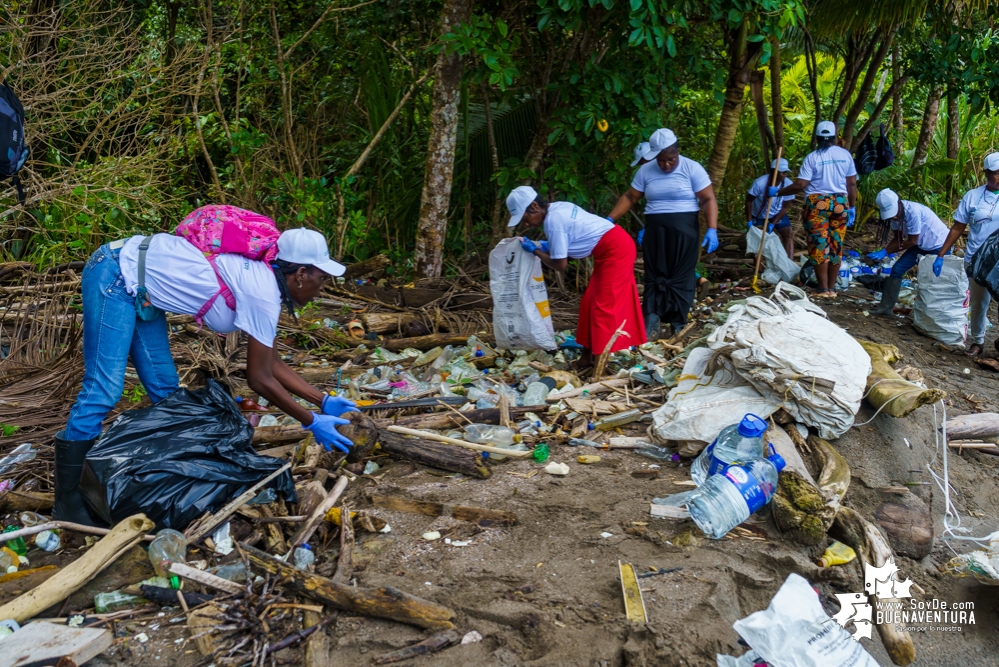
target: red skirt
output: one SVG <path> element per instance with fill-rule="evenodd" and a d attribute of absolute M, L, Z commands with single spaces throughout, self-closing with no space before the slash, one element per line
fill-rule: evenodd
<path fill-rule="evenodd" d="M 621 326 L 625 333 L 618 337 L 610 351 L 615 351 L 646 343 L 645 326 L 634 273 L 637 252 L 635 242 L 622 227 L 615 225 L 599 241 L 593 250 L 594 270 L 581 301 L 578 321 L 577 342 L 597 355 L 601 354 L 617 329 Z"/>

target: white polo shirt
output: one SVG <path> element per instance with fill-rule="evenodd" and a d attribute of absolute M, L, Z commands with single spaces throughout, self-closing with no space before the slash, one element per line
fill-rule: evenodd
<path fill-rule="evenodd" d="M 773 176 L 768 174 L 759 177 L 753 182 L 747 194 L 755 198 L 752 207 L 752 213 L 753 219 L 762 219 L 765 214 L 763 209 L 764 203 L 772 177 Z M 773 220 L 783 207 L 785 203 L 793 201 L 795 197 L 792 195 L 788 196 L 771 198 L 770 211 L 771 220 Z M 787 177 L 776 187 L 783 188 L 792 185 L 792 181 Z"/>
<path fill-rule="evenodd" d="M 965 263 L 970 265 L 972 257 L 985 240 L 999 229 L 999 192 L 987 192 L 985 184 L 968 192 L 962 199 L 953 217 L 956 222 L 966 224 L 968 229 L 968 240 L 965 255 Z"/>
<path fill-rule="evenodd" d="M 552 202 L 549 207 L 544 223 L 545 235 L 549 243 L 549 253 L 552 259 L 572 258 L 577 259 L 589 256 L 604 234 L 615 225 L 605 218 L 592 214 L 569 202 Z"/>
<path fill-rule="evenodd" d="M 902 200 L 904 223 L 903 238 L 913 235 L 919 235 L 918 246 L 921 250 L 931 251 L 939 249 L 943 244 L 949 232 L 948 228 L 931 209 L 920 203 Z M 898 231 L 902 223 L 895 217 L 890 223 L 890 227 L 893 232 Z"/>
<path fill-rule="evenodd" d="M 677 167 L 668 174 L 662 171 L 655 160 L 645 164 L 636 171 L 631 187 L 644 194 L 646 201 L 645 214 L 685 212 L 698 212 L 700 203 L 695 194 L 711 185 L 710 178 L 702 165 L 681 155 Z"/>
<path fill-rule="evenodd" d="M 805 195 L 818 194 L 847 194 L 847 186 L 846 179 L 851 176 L 856 176 L 857 172 L 853 158 L 849 151 L 839 146 L 832 146 L 826 149 L 813 151 L 806 156 L 799 170 L 798 178 L 810 182 L 805 190 Z"/>

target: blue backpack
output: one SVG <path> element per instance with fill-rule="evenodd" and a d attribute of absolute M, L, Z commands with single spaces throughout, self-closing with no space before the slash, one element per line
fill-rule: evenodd
<path fill-rule="evenodd" d="M 25 193 L 18 173 L 28 158 L 29 150 L 24 138 L 24 112 L 22 104 L 8 84 L 5 82 L 0 85 L 0 182 L 10 178 L 17 191 L 18 199 L 23 207 L 25 200 Z"/>

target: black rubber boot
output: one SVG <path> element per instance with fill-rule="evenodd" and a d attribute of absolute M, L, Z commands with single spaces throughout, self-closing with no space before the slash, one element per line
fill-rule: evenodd
<path fill-rule="evenodd" d="M 879 306 L 872 311 L 872 314 L 880 316 L 891 316 L 902 286 L 902 279 L 895 277 L 888 277 L 883 281 L 882 288 L 882 298 Z"/>
<path fill-rule="evenodd" d="M 78 487 L 82 474 L 86 455 L 93 446 L 96 440 L 74 441 L 66 440 L 62 437 L 65 432 L 61 431 L 55 437 L 55 495 L 53 511 L 53 519 L 93 526 L 97 524 L 89 515 Z"/>
<path fill-rule="evenodd" d="M 660 326 L 660 319 L 659 315 L 652 313 L 645 315 L 645 324 L 647 340 L 650 341 L 654 341 L 659 338 Z"/>

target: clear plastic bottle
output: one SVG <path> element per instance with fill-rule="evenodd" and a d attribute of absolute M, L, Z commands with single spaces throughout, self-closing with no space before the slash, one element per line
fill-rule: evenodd
<path fill-rule="evenodd" d="M 24 511 L 19 514 L 19 519 L 24 527 L 40 525 L 49 521 L 47 517 L 41 515 L 34 512 Z"/>
<path fill-rule="evenodd" d="M 594 426 L 596 430 L 608 430 L 640 420 L 644 413 L 639 409 L 633 409 L 607 416 L 596 422 Z"/>
<path fill-rule="evenodd" d="M 762 458 L 766 455 L 766 444 L 763 437 L 768 425 L 764 419 L 752 414 L 746 414 L 739 423 L 723 428 L 714 442 L 704 449 L 691 465 L 691 479 L 699 486 L 705 483 L 709 476 L 718 472 L 725 466 Z"/>
<path fill-rule="evenodd" d="M 779 455 L 774 454 L 766 459 L 758 459 L 747 464 L 728 466 L 719 473 L 711 476 L 690 499 L 687 504 L 691 517 L 699 528 L 710 538 L 719 539 L 769 502 L 777 486 L 779 471 L 784 468 L 785 462 Z"/>
<path fill-rule="evenodd" d="M 524 392 L 522 400 L 524 406 L 538 406 L 545 405 L 545 400 L 548 395 L 555 387 L 556 383 L 554 379 L 546 377 L 538 380 L 527 385 L 526 391 Z"/>
<path fill-rule="evenodd" d="M 464 427 L 465 440 L 475 443 L 496 446 L 508 446 L 521 441 L 523 439 L 510 428 L 505 426 L 481 424 L 470 424 Z"/>
<path fill-rule="evenodd" d="M 45 530 L 36 534 L 35 539 L 35 545 L 47 552 L 53 552 L 61 548 L 61 538 L 57 531 L 51 530 Z"/>
<path fill-rule="evenodd" d="M 634 453 L 641 456 L 659 461 L 671 461 L 674 454 L 667 448 L 654 445 L 648 445 L 634 450 Z"/>
<path fill-rule="evenodd" d="M 149 547 L 148 553 L 150 560 L 157 575 L 169 578 L 172 574 L 168 571 L 169 563 L 186 563 L 186 556 L 187 540 L 183 533 L 170 529 L 165 529 L 158 532 Z"/>
<path fill-rule="evenodd" d="M 299 569 L 305 571 L 312 571 L 315 559 L 315 555 L 310 545 L 304 544 L 300 547 L 296 548 L 293 555 L 295 566 Z"/>
<path fill-rule="evenodd" d="M 241 560 L 230 564 L 209 568 L 207 572 L 228 580 L 236 582 L 245 582 L 247 579 L 247 571 L 245 565 Z"/>
<path fill-rule="evenodd" d="M 114 591 L 107 593 L 100 593 L 96 595 L 94 599 L 95 609 L 96 613 L 108 613 L 120 610 L 133 608 L 147 603 L 146 599 L 140 596 L 132 595 L 118 591 Z"/>
<path fill-rule="evenodd" d="M 19 559 L 16 553 L 6 547 L 0 548 L 0 572 L 7 573 L 18 572 Z"/>
<path fill-rule="evenodd" d="M 16 464 L 33 460 L 36 456 L 37 452 L 32 447 L 32 443 L 21 443 L 7 455 L 0 459 L 0 474 L 1 474 Z"/>

